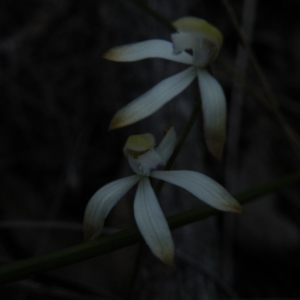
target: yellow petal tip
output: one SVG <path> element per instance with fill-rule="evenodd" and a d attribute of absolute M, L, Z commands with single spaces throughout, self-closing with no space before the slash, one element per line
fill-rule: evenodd
<path fill-rule="evenodd" d="M 118 128 L 111 122 L 108 128 L 108 131 L 110 131 Z"/>
<path fill-rule="evenodd" d="M 117 112 L 112 119 L 109 125 L 108 131 L 109 129 L 109 131 L 120 128 L 121 127 L 128 125 L 125 118 L 123 117 Z"/>
<path fill-rule="evenodd" d="M 105 52 L 102 56 L 102 58 L 106 59 L 107 60 L 114 61 L 118 61 L 118 52 L 114 50 L 114 48 L 111 49 Z"/>
<path fill-rule="evenodd" d="M 223 156 L 224 142 L 220 142 L 220 140 L 207 140 L 207 145 L 208 149 L 213 156 L 220 161 L 222 161 Z"/>
<path fill-rule="evenodd" d="M 237 203 L 233 208 L 232 206 L 232 211 L 235 213 L 239 213 L 239 214 L 243 213 L 243 209 L 241 205 L 237 202 Z"/>
<path fill-rule="evenodd" d="M 174 255 L 172 254 L 173 255 L 168 255 L 162 258 L 161 259 L 164 264 L 170 268 L 173 268 L 174 264 Z"/>

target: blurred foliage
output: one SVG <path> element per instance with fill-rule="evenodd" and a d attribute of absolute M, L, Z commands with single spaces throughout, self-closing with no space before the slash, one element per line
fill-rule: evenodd
<path fill-rule="evenodd" d="M 180 113 L 189 115 L 197 90 L 183 94 L 181 101 L 171 104 L 162 112 L 133 127 L 113 132 L 107 132 L 109 121 L 117 109 L 175 70 L 169 63 L 151 60 L 132 65 L 118 64 L 103 61 L 100 55 L 113 46 L 153 38 L 168 38 L 169 30 L 131 2 L 102 0 L 29 1 L 9 0 L 0 3 L 0 67 L 1 115 L 0 122 L 1 220 L 45 220 L 54 220 L 81 223 L 84 209 L 89 198 L 100 186 L 128 172 L 122 157 L 122 147 L 128 133 L 149 131 L 161 123 L 175 122 L 184 127 Z M 200 265 L 189 261 L 179 251 L 175 270 L 167 270 L 145 250 L 142 259 L 136 260 L 137 247 L 132 247 L 54 272 L 39 275 L 26 281 L 15 283 L 1 288 L 1 299 L 126 299 L 126 294 L 138 299 L 162 299 L 167 295 L 176 299 L 223 298 L 232 297 L 231 289 L 242 298 L 275 298 L 300 297 L 296 278 L 300 267 L 298 255 L 300 238 L 299 229 L 299 187 L 294 187 L 265 198 L 246 207 L 243 216 L 236 219 L 221 215 L 211 220 L 182 229 L 175 235 L 176 245 L 180 251 L 186 250 Z M 265 94 L 251 64 L 238 78 L 244 77 L 250 89 L 244 90 L 244 85 L 238 85 L 238 92 L 243 95 L 239 104 L 234 93 L 233 75 L 218 62 L 211 68 L 224 87 L 228 100 L 229 116 L 238 123 L 229 126 L 227 154 L 223 163 L 218 165 L 200 145 L 199 129 L 201 125 L 197 124 L 197 135 L 193 132 L 178 164 L 199 168 L 223 183 L 234 193 L 259 184 L 296 169 L 299 162 L 281 127 L 261 101 Z M 299 41 L 300 27 L 297 18 L 300 1 L 258 1 L 254 14 L 254 22 L 251 46 L 274 93 L 277 107 L 295 132 L 300 132 L 299 117 Z M 39 255 L 80 243 L 82 239 L 81 231 L 64 229 L 58 230 L 27 229 L 21 227 L 8 230 L 2 227 L 0 249 L 2 262 Z M 203 17 L 222 30 L 226 40 L 219 59 L 237 70 L 238 36 L 221 1 L 151 1 L 146 2 L 170 21 L 185 15 Z M 124 202 L 107 222 L 113 229 L 127 227 L 132 224 L 130 201 Z M 229 1 L 241 24 L 245 1 Z M 194 208 L 199 204 L 186 197 L 183 208 Z M 182 207 L 174 207 L 165 202 L 165 208 L 178 212 Z M 237 143 L 232 142 L 233 136 L 237 136 Z"/>

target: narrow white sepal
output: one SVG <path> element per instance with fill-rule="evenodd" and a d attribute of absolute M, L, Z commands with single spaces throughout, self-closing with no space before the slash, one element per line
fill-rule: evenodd
<path fill-rule="evenodd" d="M 157 111 L 160 108 L 185 89 L 192 81 L 196 76 L 196 71 L 195 67 L 189 67 L 189 68 L 160 82 L 146 93 L 131 102 L 123 108 L 116 113 L 111 121 L 109 129 L 114 129 L 122 127 L 127 125 L 132 124 L 145 118 Z"/>
<path fill-rule="evenodd" d="M 218 183 L 209 177 L 203 174 L 197 172 L 191 171 L 155 171 L 151 173 L 151 177 L 153 177 L 173 184 L 181 187 L 185 189 L 195 196 L 200 199 L 204 202 L 215 208 L 220 210 L 241 213 L 242 209 L 239 203 L 229 194 L 225 188 L 224 188 Z"/>
<path fill-rule="evenodd" d="M 88 203 L 85 210 L 84 219 L 84 232 L 85 240 L 91 240 L 96 238 L 100 233 L 102 229 L 105 219 L 111 210 L 122 197 L 141 179 L 141 176 L 135 175 L 129 177 L 123 178 L 112 182 L 104 186 L 97 191 L 92 197 Z"/>
<path fill-rule="evenodd" d="M 164 215 L 160 207 L 157 199 L 152 188 L 148 177 L 144 177 L 139 183 L 134 202 L 134 214 L 137 225 L 145 241 L 153 253 L 168 266 L 172 266 L 174 257 L 174 246 L 170 230 Z"/>
<path fill-rule="evenodd" d="M 173 46 L 170 42 L 162 40 L 154 39 L 156 40 L 149 40 L 132 44 L 119 46 L 111 49 L 106 52 L 103 56 L 103 58 L 110 60 L 124 62 L 129 62 L 141 60 L 149 58 L 161 58 L 181 63 L 192 65 L 193 60 L 192 56 L 185 52 L 183 52 L 179 55 L 173 54 Z"/>
<path fill-rule="evenodd" d="M 171 127 L 159 145 L 155 150 L 161 158 L 164 164 L 166 164 L 173 152 L 176 145 L 176 135 L 175 131 L 173 127 Z"/>
<path fill-rule="evenodd" d="M 204 129 L 207 146 L 211 153 L 219 159 L 223 158 L 222 157 L 223 149 L 226 139 L 226 101 L 225 96 L 223 90 L 221 86 L 214 77 L 209 74 L 205 69 L 198 68 L 198 79 L 202 101 L 202 106 L 204 121 Z"/>

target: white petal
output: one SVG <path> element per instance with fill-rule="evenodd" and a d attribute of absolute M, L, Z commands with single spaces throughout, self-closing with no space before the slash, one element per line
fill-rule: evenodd
<path fill-rule="evenodd" d="M 177 62 L 191 65 L 193 60 L 192 56 L 185 52 L 178 55 L 173 54 L 173 48 L 172 43 L 164 40 L 160 40 L 150 40 L 142 42 L 116 47 L 109 50 L 103 55 L 103 58 L 110 60 L 123 62 L 127 62 L 136 61 L 149 58 L 161 58 L 166 59 Z"/>
<path fill-rule="evenodd" d="M 155 255 L 166 264 L 170 266 L 173 264 L 174 252 L 174 246 L 170 230 L 164 215 L 159 205 L 158 201 L 150 184 L 148 177 L 144 177 L 139 183 L 134 203 L 134 213 L 137 225 L 147 244 Z"/>
<path fill-rule="evenodd" d="M 112 182 L 104 186 L 97 191 L 92 197 L 88 203 L 85 211 L 84 218 L 84 230 L 85 240 L 89 240 L 94 239 L 99 235 L 101 231 L 106 217 L 114 206 L 141 178 L 140 176 L 134 175 L 129 177 L 123 178 Z"/>
<path fill-rule="evenodd" d="M 178 54 L 185 50 L 192 50 L 199 46 L 197 44 L 202 43 L 203 37 L 200 35 L 195 33 L 187 32 L 178 32 L 171 34 L 171 37 L 173 45 L 174 53 Z"/>
<path fill-rule="evenodd" d="M 127 160 L 131 168 L 136 174 L 144 176 L 148 174 L 145 174 L 145 173 L 141 167 L 140 163 L 138 162 L 136 158 L 135 158 L 130 155 L 126 155 Z"/>
<path fill-rule="evenodd" d="M 164 164 L 166 164 L 173 152 L 176 145 L 176 135 L 175 131 L 173 127 L 171 127 L 159 145 L 155 150 L 161 158 Z"/>
<path fill-rule="evenodd" d="M 123 108 L 116 113 L 111 121 L 109 129 L 114 129 L 122 127 L 134 123 L 147 117 L 152 114 L 177 95 L 185 89 L 192 81 L 196 75 L 196 69 L 193 67 L 189 67 L 189 68 L 177 74 L 162 81 L 154 87 L 144 94 L 131 102 Z"/>
<path fill-rule="evenodd" d="M 156 169 L 160 166 L 164 165 L 164 163 L 162 159 L 154 149 L 151 149 L 145 153 L 140 155 L 136 158 L 135 158 L 130 155 L 127 156 L 128 161 L 132 169 L 135 173 L 139 175 L 147 176 L 151 173 L 150 172 Z"/>
<path fill-rule="evenodd" d="M 204 127 L 205 135 L 207 146 L 211 153 L 219 159 L 223 158 L 222 157 L 223 149 L 226 139 L 226 101 L 224 93 L 222 88 L 215 78 L 210 75 L 206 70 L 202 69 L 198 69 L 198 79 L 202 101 L 202 107 L 204 119 Z"/>
<path fill-rule="evenodd" d="M 218 51 L 218 49 L 215 43 L 208 39 L 207 39 L 205 34 L 196 33 L 192 32 L 179 32 L 171 35 L 172 40 L 174 49 L 174 53 L 181 53 L 181 51 L 190 49 L 193 50 L 193 65 L 200 67 L 204 67 L 212 61 Z"/>
<path fill-rule="evenodd" d="M 197 172 L 191 171 L 155 171 L 151 173 L 151 177 L 157 178 L 181 187 L 185 189 L 201 200 L 215 208 L 220 210 L 240 213 L 242 209 L 239 203 L 218 183 L 209 177 L 203 174 Z"/>

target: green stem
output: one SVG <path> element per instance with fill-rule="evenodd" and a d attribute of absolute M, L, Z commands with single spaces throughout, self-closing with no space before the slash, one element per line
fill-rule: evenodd
<path fill-rule="evenodd" d="M 108 236 L 100 238 L 94 241 L 79 244 L 72 247 L 40 256 L 13 262 L 1 266 L 0 271 L 0 284 L 4 284 L 10 282 L 20 280 L 36 274 L 80 262 L 102 254 L 108 253 L 131 245 L 141 240 L 141 236 L 136 228 L 130 228 Z M 253 189 L 238 194 L 234 197 L 242 204 L 246 203 L 269 193 L 288 186 L 300 180 L 300 171 L 296 172 Z M 218 211 L 210 207 L 206 206 L 202 208 L 195 209 L 172 216 L 168 218 L 168 222 L 171 229 L 175 229 L 209 217 L 216 214 Z"/>
<path fill-rule="evenodd" d="M 175 160 L 179 153 L 191 129 L 196 121 L 198 116 L 200 112 L 200 101 L 198 101 L 195 105 L 194 109 L 187 123 L 183 132 L 183 133 L 178 141 L 174 150 L 164 169 L 165 170 L 170 170 L 175 161 Z M 164 183 L 165 182 L 160 180 L 155 188 L 155 192 L 157 196 L 158 196 L 161 190 Z"/>

